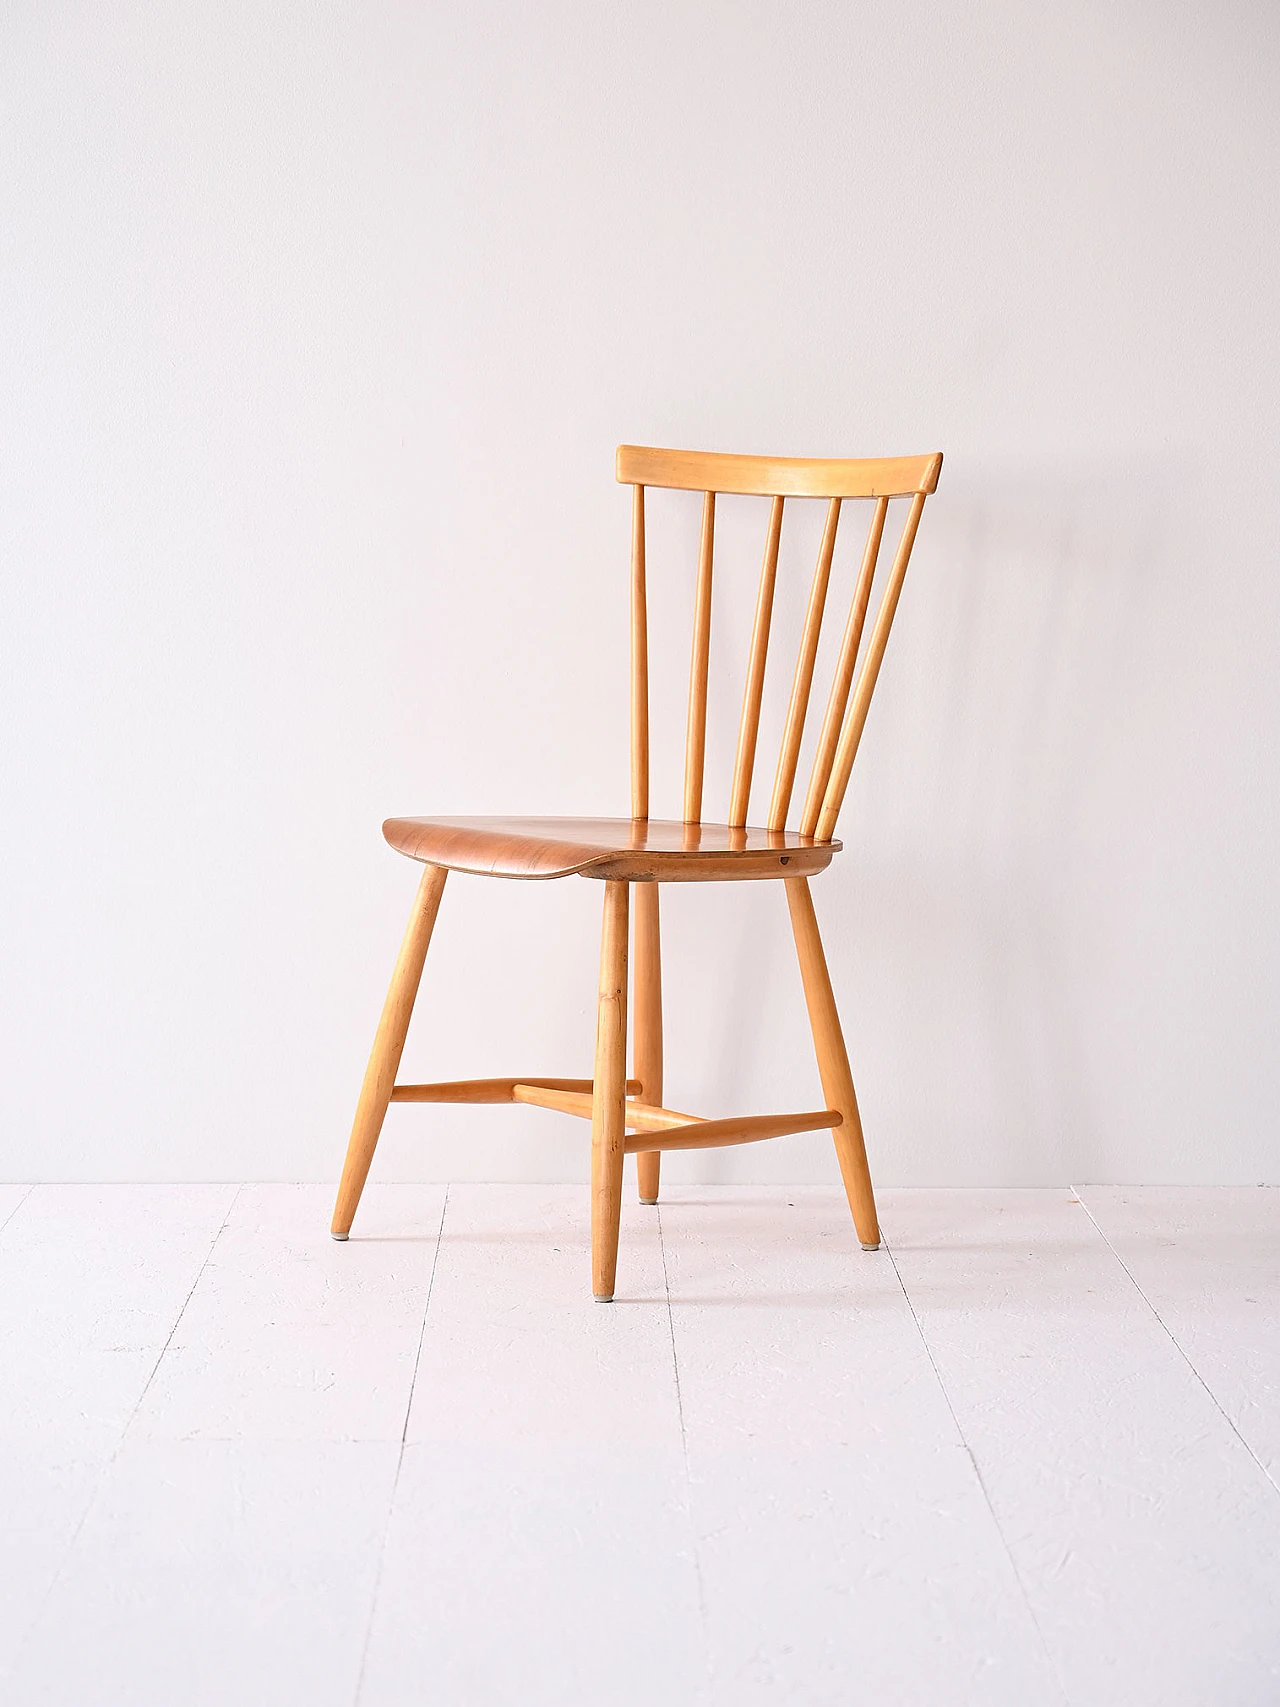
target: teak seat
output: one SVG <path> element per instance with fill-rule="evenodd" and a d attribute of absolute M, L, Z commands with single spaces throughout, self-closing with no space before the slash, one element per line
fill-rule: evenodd
<path fill-rule="evenodd" d="M 591 1120 L 592 1293 L 602 1302 L 614 1296 L 624 1154 L 637 1154 L 641 1202 L 657 1202 L 661 1150 L 715 1147 L 830 1127 L 858 1237 L 865 1250 L 877 1250 L 880 1236 L 858 1107 L 808 881 L 842 848 L 834 834 L 926 499 L 937 487 L 942 455 L 853 460 L 768 458 L 620 446 L 616 479 L 633 487 L 631 590 L 631 818 L 391 818 L 383 825 L 387 843 L 425 866 L 360 1092 L 332 1224 L 333 1237 L 347 1239 L 390 1102 L 511 1103 L 546 1107 Z M 449 870 L 513 879 L 546 880 L 575 874 L 604 881 L 604 912 L 594 1068 L 592 1079 L 522 1076 L 401 1086 L 395 1080 L 445 880 Z M 825 1106 L 802 1113 L 706 1119 L 664 1107 L 659 897 L 662 882 L 782 879 L 791 916 Z M 702 493 L 702 520 L 694 610 L 682 820 L 649 817 L 649 723 L 645 492 L 654 487 Z M 755 495 L 771 499 L 726 825 L 702 821 L 716 495 Z M 810 591 L 766 824 L 748 825 L 785 500 L 826 499 L 825 528 Z M 843 506 L 851 498 L 871 501 L 871 514 L 796 829 L 787 829 Z M 908 501 L 901 534 L 864 647 L 863 642 L 889 502 Z M 631 886 L 635 885 L 633 1075 L 626 1077 Z"/>

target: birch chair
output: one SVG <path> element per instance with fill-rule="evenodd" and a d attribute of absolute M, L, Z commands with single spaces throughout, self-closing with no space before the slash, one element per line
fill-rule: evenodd
<path fill-rule="evenodd" d="M 941 454 L 866 460 L 784 459 L 621 446 L 615 476 L 632 487 L 631 614 L 631 818 L 625 819 L 391 818 L 382 826 L 387 843 L 424 867 L 361 1089 L 331 1227 L 335 1239 L 347 1239 L 389 1103 L 516 1103 L 555 1109 L 591 1122 L 592 1287 L 596 1300 L 611 1302 L 615 1289 L 624 1155 L 637 1154 L 640 1201 L 657 1202 L 661 1153 L 739 1144 L 830 1127 L 858 1238 L 864 1250 L 877 1250 L 880 1235 L 860 1116 L 809 884 L 842 847 L 834 836 L 924 506 L 940 475 Z M 604 908 L 593 1079 L 514 1077 L 422 1084 L 396 1083 L 401 1054 L 448 871 L 544 880 L 575 874 L 603 881 Z M 659 898 L 663 882 L 781 880 L 789 907 L 825 1106 L 808 1112 L 707 1119 L 664 1107 Z M 693 621 L 682 818 L 650 818 L 645 498 L 649 487 L 702 493 L 702 518 Z M 702 820 L 717 494 L 754 494 L 770 502 L 726 824 Z M 826 499 L 825 529 L 811 586 L 771 795 L 762 826 L 749 821 L 785 500 Z M 809 776 L 793 830 L 788 828 L 842 509 L 848 499 L 869 501 L 869 524 Z M 907 499 L 905 521 L 863 646 L 890 499 Z M 627 1077 L 629 915 L 634 888 L 633 1077 Z"/>

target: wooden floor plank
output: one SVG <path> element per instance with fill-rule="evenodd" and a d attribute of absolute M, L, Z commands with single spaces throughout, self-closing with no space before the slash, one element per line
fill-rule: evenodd
<path fill-rule="evenodd" d="M 861 1698 L 942 1707 L 1250 1704 L 1280 1697 L 1280 1501 L 1272 1481 L 1276 1305 L 1274 1197 L 1242 1191 L 1101 1191 L 1049 1192 L 883 1191 L 884 1251 L 860 1252 L 841 1193 L 780 1188 L 671 1188 L 660 1214 L 625 1204 L 617 1304 L 591 1302 L 586 1181 L 577 1186 L 471 1186 L 440 1188 L 373 1186 L 348 1247 L 327 1238 L 328 1188 L 37 1187 L 0 1232 L 0 1579 L 0 1696 L 8 1703 L 123 1702 L 150 1707 L 248 1700 L 390 1707 L 424 1701 L 684 1707 L 823 1706 Z"/>
<path fill-rule="evenodd" d="M 399 1449 L 393 1442 L 241 1441 L 126 1442 L 107 1476 L 44 1611 L 20 1655 L 4 1699 L 24 1707 L 66 1707 L 75 1702 L 111 1707 L 226 1707 L 232 1703 L 269 1703 L 271 1707 L 349 1707 L 354 1698 Z"/>
<path fill-rule="evenodd" d="M 0 1183 L 0 1238 L 4 1237 L 4 1229 L 33 1189 L 30 1185 L 21 1184 Z"/>
<path fill-rule="evenodd" d="M 930 1704 L 957 1701 L 1018 1707 L 1061 1699 L 991 1513 L 887 1255 L 861 1251 L 843 1193 L 726 1186 L 670 1195 L 662 1214 L 716 1706 L 797 1701 L 841 1707 L 854 1699 Z"/>
<path fill-rule="evenodd" d="M 0 1236 L 0 1535 L 0 1686 L 48 1592 L 151 1378 L 236 1195 L 235 1186 L 165 1185 L 47 1185 L 21 1193 Z"/>
<path fill-rule="evenodd" d="M 1280 1188 L 1098 1187 L 1078 1187 L 1078 1194 L 1101 1231 L 1167 1329 L 1280 1492 Z"/>
<path fill-rule="evenodd" d="M 450 1196 L 362 1692 L 365 1704 L 421 1703 L 426 1678 L 436 1701 L 629 1706 L 693 1703 L 705 1680 L 676 1385 L 656 1220 L 651 1210 L 625 1207 L 616 1303 L 599 1305 L 590 1298 L 589 1204 L 585 1186 L 453 1186 Z"/>
<path fill-rule="evenodd" d="M 256 1185 L 243 1188 L 214 1254 L 193 1293 L 134 1426 L 134 1437 L 150 1439 L 399 1440 L 403 1432 L 445 1197 L 442 1185 L 368 1185 L 351 1239 L 339 1243 L 328 1236 L 331 1188 L 317 1185 Z"/>
<path fill-rule="evenodd" d="M 1129 1707 L 1137 1701 L 1181 1707 L 1280 1700 L 1280 1500 L 1169 1337 L 1072 1192 L 1067 1190 L 889 1192 L 883 1210 L 889 1246 L 1068 1697 L 1082 1707 Z"/>

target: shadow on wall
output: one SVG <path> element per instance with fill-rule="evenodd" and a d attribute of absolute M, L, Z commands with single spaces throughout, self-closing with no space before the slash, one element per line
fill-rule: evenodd
<path fill-rule="evenodd" d="M 920 540 L 840 828 L 847 851 L 815 889 L 872 1149 L 885 1183 L 1040 1183 L 1109 1176 L 1110 1136 L 1122 1121 L 1156 1117 L 1131 1106 L 1132 1088 L 1098 1054 L 1099 1027 L 1125 1026 L 1123 991 L 1145 975 L 1125 919 L 1133 898 L 1124 875 L 1145 845 L 1152 883 L 1173 885 L 1162 827 L 1181 797 L 1177 732 L 1191 713 L 1190 635 L 1195 543 L 1184 505 L 1194 472 L 1160 459 L 1045 469 L 952 459 Z M 737 906 L 725 979 L 722 1040 L 703 1090 L 716 1108 L 738 1107 L 753 1053 L 770 1051 L 776 1025 L 757 1003 L 762 952 L 771 974 L 787 949 L 781 935 L 762 941 L 754 909 Z M 734 1178 L 732 1156 L 720 1152 L 700 1177 Z M 789 975 L 778 1003 L 795 1001 L 799 983 Z"/>

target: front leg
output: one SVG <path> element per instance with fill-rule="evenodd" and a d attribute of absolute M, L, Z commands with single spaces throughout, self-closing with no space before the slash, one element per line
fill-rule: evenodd
<path fill-rule="evenodd" d="M 592 1111 L 592 1279 L 595 1300 L 611 1302 L 614 1296 L 619 1234 L 625 1130 L 629 884 L 611 879 L 605 886 Z"/>
<path fill-rule="evenodd" d="M 355 1115 L 332 1222 L 332 1237 L 346 1241 L 366 1180 L 391 1097 L 447 873 L 445 868 L 428 864 L 424 868 L 369 1059 Z"/>

